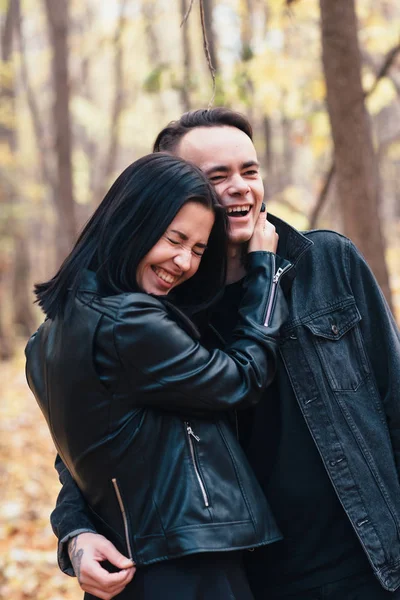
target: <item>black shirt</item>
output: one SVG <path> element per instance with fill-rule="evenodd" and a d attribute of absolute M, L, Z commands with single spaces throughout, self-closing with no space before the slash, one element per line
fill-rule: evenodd
<path fill-rule="evenodd" d="M 246 554 L 249 580 L 256 598 L 266 598 L 268 592 L 277 587 L 285 594 L 319 586 L 358 573 L 369 570 L 369 564 L 355 533 L 338 499 L 297 402 L 284 367 L 280 360 L 276 379 L 266 392 L 265 397 L 255 409 L 239 412 L 240 438 L 252 467 L 266 495 L 285 540 Z M 241 281 L 226 287 L 224 295 L 215 310 L 211 322 L 227 342 L 235 325 L 242 292 Z"/>

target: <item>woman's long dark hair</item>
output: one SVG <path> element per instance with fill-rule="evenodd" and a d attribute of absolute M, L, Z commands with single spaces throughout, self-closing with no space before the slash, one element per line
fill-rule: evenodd
<path fill-rule="evenodd" d="M 138 264 L 162 236 L 175 216 L 187 201 L 197 202 L 213 211 L 215 215 L 215 222 L 210 235 L 207 248 L 196 274 L 168 296 L 191 313 L 210 304 L 224 285 L 226 269 L 227 219 L 224 211 L 219 205 L 215 191 L 202 172 L 195 166 L 179 158 L 166 154 L 158 153 L 144 156 L 126 168 L 114 183 L 86 225 L 73 248 L 54 277 L 45 283 L 35 284 L 35 291 L 38 303 L 50 319 L 62 313 L 77 291 L 83 270 L 90 269 L 96 272 L 99 283 L 110 294 L 138 291 L 136 276 Z"/>

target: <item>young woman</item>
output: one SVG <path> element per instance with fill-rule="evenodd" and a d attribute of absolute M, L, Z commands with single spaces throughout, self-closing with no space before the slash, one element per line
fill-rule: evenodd
<path fill-rule="evenodd" d="M 198 168 L 169 155 L 153 154 L 136 161 L 122 173 L 101 203 L 57 274 L 50 281 L 36 286 L 37 299 L 48 318 L 30 340 L 26 348 L 28 382 L 46 418 L 58 452 L 88 502 L 97 531 L 105 535 L 138 566 L 135 576 L 118 598 L 137 600 L 251 599 L 251 595 L 241 566 L 241 550 L 267 544 L 281 536 L 232 430 L 228 414 L 231 409 L 254 405 L 274 375 L 277 337 L 285 310 L 284 297 L 272 278 L 278 267 L 274 241 L 264 235 L 262 214 L 249 248 L 245 293 L 233 342 L 223 351 L 203 348 L 199 333 L 190 318 L 206 307 L 223 287 L 225 271 L 226 218 L 208 181 Z"/>

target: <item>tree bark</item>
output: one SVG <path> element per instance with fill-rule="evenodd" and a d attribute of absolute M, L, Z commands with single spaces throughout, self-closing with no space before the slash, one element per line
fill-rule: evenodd
<path fill-rule="evenodd" d="M 357 35 L 357 22 L 354 0 L 320 0 L 322 31 L 322 57 L 327 89 L 327 102 L 334 145 L 334 157 L 337 187 L 344 224 L 344 232 L 359 248 L 369 263 L 387 300 L 391 306 L 391 295 L 388 273 L 385 260 L 385 246 L 380 224 L 379 209 L 380 186 L 377 162 L 373 146 L 369 119 L 364 100 L 364 92 L 361 79 L 361 59 Z"/>
<path fill-rule="evenodd" d="M 77 231 L 73 190 L 72 159 L 72 141 L 69 105 L 70 95 L 68 68 L 68 54 L 69 4 L 68 0 L 45 0 L 45 4 L 50 38 L 53 49 L 53 57 L 52 62 L 54 93 L 53 124 L 55 136 L 55 141 L 54 145 L 57 162 L 57 210 L 58 214 L 57 255 L 58 264 L 62 262 L 72 247 L 75 240 Z"/>

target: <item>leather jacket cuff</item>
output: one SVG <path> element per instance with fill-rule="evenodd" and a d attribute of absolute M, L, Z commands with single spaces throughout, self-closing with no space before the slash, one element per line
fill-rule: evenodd
<path fill-rule="evenodd" d="M 64 573 L 72 577 L 76 576 L 71 562 L 69 557 L 68 548 L 68 544 L 71 539 L 82 533 L 98 533 L 92 529 L 77 529 L 68 534 L 62 539 L 58 543 L 57 557 L 60 570 Z"/>
<path fill-rule="evenodd" d="M 244 281 L 244 294 L 240 312 L 245 319 L 249 319 L 254 323 L 268 327 L 274 324 L 272 329 L 276 330 L 287 316 L 287 306 L 280 287 L 281 281 L 292 268 L 292 263 L 271 252 L 259 251 L 248 253 L 247 266 L 247 274 Z M 280 314 L 276 321 L 274 317 L 277 307 Z"/>

